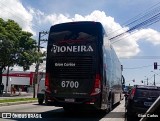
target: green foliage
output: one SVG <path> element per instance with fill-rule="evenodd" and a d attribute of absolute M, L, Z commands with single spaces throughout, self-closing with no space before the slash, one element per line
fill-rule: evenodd
<path fill-rule="evenodd" d="M 1 103 L 16 102 L 25 101 L 27 101 L 37 100 L 37 98 L 17 98 L 15 99 L 1 99 L 0 102 Z"/>
<path fill-rule="evenodd" d="M 30 69 L 28 68 L 41 57 L 44 54 L 37 52 L 37 45 L 36 40 L 32 39 L 32 33 L 26 32 L 27 31 L 22 31 L 22 29 L 17 23 L 12 20 L 4 21 L 1 17 L 0 20 L 0 68 L 2 69 L 6 67 L 7 66 L 11 66 L 15 65 L 22 66 L 24 70 Z"/>

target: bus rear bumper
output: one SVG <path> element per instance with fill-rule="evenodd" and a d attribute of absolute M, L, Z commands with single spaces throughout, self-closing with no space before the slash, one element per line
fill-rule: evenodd
<path fill-rule="evenodd" d="M 76 98 L 73 100 L 67 100 L 67 102 L 65 98 L 57 98 L 49 96 L 46 95 L 46 97 L 49 103 L 50 101 L 51 105 L 59 107 L 75 107 L 73 106 L 80 108 L 95 109 L 93 108 L 98 109 L 100 109 L 101 105 L 100 107 L 100 100 L 99 96 L 96 96 L 88 98 Z"/>

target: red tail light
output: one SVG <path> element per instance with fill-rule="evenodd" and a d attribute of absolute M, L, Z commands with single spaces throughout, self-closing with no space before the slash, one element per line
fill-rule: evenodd
<path fill-rule="evenodd" d="M 45 78 L 45 83 L 46 91 L 50 91 L 49 84 L 49 74 L 47 72 Z"/>
<path fill-rule="evenodd" d="M 96 74 L 96 77 L 94 87 L 92 91 L 91 96 L 98 94 L 101 92 L 101 84 L 100 75 L 98 74 Z"/>
<path fill-rule="evenodd" d="M 135 87 L 133 90 L 132 88 L 131 94 L 131 98 L 133 98 L 135 94 L 136 90 Z"/>
<path fill-rule="evenodd" d="M 46 73 L 45 80 L 45 86 L 48 86 L 49 84 L 49 80 L 48 73 Z"/>

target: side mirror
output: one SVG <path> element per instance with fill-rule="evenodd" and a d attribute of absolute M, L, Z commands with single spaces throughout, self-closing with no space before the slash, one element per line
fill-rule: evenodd
<path fill-rule="evenodd" d="M 123 95 L 126 97 L 127 97 L 130 95 L 128 94 Z"/>

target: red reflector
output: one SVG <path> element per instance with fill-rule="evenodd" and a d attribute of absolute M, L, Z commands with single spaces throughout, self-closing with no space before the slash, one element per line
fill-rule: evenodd
<path fill-rule="evenodd" d="M 134 96 L 136 91 L 136 89 L 133 89 L 131 95 Z"/>
<path fill-rule="evenodd" d="M 92 91 L 91 95 L 95 95 L 99 93 L 100 93 L 101 89 L 101 84 L 100 75 L 98 74 L 96 74 L 96 77 L 94 87 Z"/>
<path fill-rule="evenodd" d="M 46 73 L 45 80 L 45 86 L 49 86 L 49 75 L 50 74 Z"/>
<path fill-rule="evenodd" d="M 95 84 L 95 88 L 100 88 L 101 86 L 100 79 L 100 75 L 98 74 L 96 74 Z"/>
<path fill-rule="evenodd" d="M 45 82 L 46 92 L 50 92 L 49 81 L 49 75 L 50 74 L 46 73 Z"/>
<path fill-rule="evenodd" d="M 95 86 L 94 87 L 96 88 L 100 88 L 100 79 L 96 79 L 95 82 Z"/>
<path fill-rule="evenodd" d="M 134 89 L 136 88 L 132 89 L 130 99 L 133 99 L 134 95 L 135 95 L 136 89 Z"/>
<path fill-rule="evenodd" d="M 100 79 L 100 75 L 98 74 L 96 74 L 96 79 Z"/>
<path fill-rule="evenodd" d="M 96 99 L 92 99 L 91 101 L 85 103 L 88 104 L 94 104 L 96 101 Z"/>

